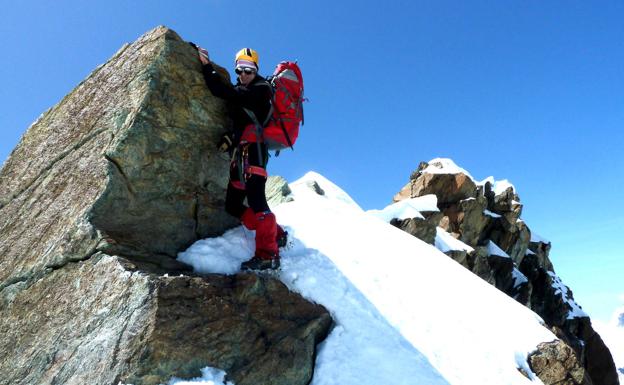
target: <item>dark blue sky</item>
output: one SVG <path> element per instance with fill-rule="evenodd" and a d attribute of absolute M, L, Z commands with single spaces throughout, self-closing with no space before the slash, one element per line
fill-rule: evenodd
<path fill-rule="evenodd" d="M 28 126 L 124 44 L 160 24 L 173 28 L 184 38 L 206 46 L 216 62 L 229 67 L 238 48 L 249 46 L 260 51 L 261 72 L 268 74 L 280 59 L 298 59 L 304 72 L 307 98 L 306 123 L 294 152 L 287 151 L 271 162 L 270 171 L 294 180 L 309 170 L 317 171 L 345 189 L 363 208 L 382 208 L 405 183 L 420 161 L 448 156 L 479 180 L 491 175 L 498 179 L 508 179 L 515 185 L 525 206 L 524 218 L 531 229 L 553 242 L 552 257 L 557 271 L 589 313 L 605 320 L 618 304 L 618 295 L 624 293 L 624 261 L 620 239 L 624 224 L 622 211 L 624 164 L 620 155 L 624 139 L 624 1 L 401 1 L 379 2 L 345 1 L 258 2 L 217 0 L 193 1 L 22 1 L 2 4 L 0 41 L 3 52 L 0 73 L 0 162 L 5 160 Z"/>

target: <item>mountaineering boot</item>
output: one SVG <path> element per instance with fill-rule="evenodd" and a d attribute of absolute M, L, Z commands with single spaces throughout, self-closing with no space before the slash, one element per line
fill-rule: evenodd
<path fill-rule="evenodd" d="M 256 230 L 256 215 L 251 208 L 246 208 L 240 218 L 241 223 L 249 230 Z M 280 225 L 276 224 L 277 228 L 276 237 L 276 242 L 279 248 L 286 246 L 288 238 L 288 232 L 283 229 Z"/>
<path fill-rule="evenodd" d="M 263 259 L 259 257 L 254 256 L 252 259 L 241 264 L 241 270 L 267 270 L 269 269 L 274 270 L 280 268 L 280 263 L 279 258 L 269 259 Z"/>
<path fill-rule="evenodd" d="M 246 262 L 241 265 L 242 270 L 256 270 L 275 269 L 279 267 L 279 257 L 278 246 L 276 241 L 277 233 L 277 227 L 275 215 L 269 211 L 265 212 L 256 213 L 256 248 L 254 257 L 249 261 Z"/>

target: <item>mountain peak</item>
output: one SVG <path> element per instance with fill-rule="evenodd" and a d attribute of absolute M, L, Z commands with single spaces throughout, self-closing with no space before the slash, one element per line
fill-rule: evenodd
<path fill-rule="evenodd" d="M 560 357 L 586 346 L 594 383 L 612 384 L 607 359 L 587 317 L 569 313 L 572 294 L 550 273 L 549 244 L 534 236 L 521 218 L 522 207 L 513 185 L 476 182 L 468 172 L 446 157 L 423 162 L 394 200 L 399 203 L 377 215 L 364 211 L 345 191 L 319 174 L 310 173 L 290 185 L 291 199 L 274 209 L 280 222 L 290 228 L 291 248 L 283 251 L 283 271 L 270 275 L 240 274 L 238 259 L 250 258 L 247 242 L 254 238 L 224 212 L 224 198 L 230 163 L 214 146 L 230 124 L 225 103 L 207 91 L 196 51 L 173 31 L 161 25 L 121 48 L 108 62 L 99 67 L 29 128 L 0 171 L 0 328 L 5 332 L 0 347 L 0 370 L 7 382 L 108 384 L 123 381 L 149 385 L 165 382 L 171 376 L 191 377 L 210 364 L 225 370 L 239 385 L 270 383 L 294 385 L 310 383 L 313 374 L 322 379 L 357 381 L 373 367 L 380 368 L 374 383 L 393 383 L 400 364 L 402 383 L 453 384 L 524 384 L 548 377 Z M 565 375 L 584 372 L 572 359 Z M 222 260 L 236 267 L 213 274 Z M 186 263 L 196 263 L 195 272 Z"/>

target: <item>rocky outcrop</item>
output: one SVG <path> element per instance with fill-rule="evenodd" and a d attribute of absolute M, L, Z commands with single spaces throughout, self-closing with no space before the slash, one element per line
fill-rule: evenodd
<path fill-rule="evenodd" d="M 538 346 L 538 350 L 529 356 L 529 364 L 532 370 L 542 381 L 546 385 L 592 385 L 592 383 L 583 367 L 579 363 L 574 352 L 571 348 L 561 341 L 556 341 L 548 343 L 543 343 Z"/>
<path fill-rule="evenodd" d="M 250 274 L 229 276 L 213 275 L 208 277 L 162 276 L 143 272 L 126 259 L 99 254 L 90 259 L 55 271 L 33 284 L 29 290 L 16 293 L 9 303 L 2 306 L 3 319 L 0 324 L 4 360 L 0 360 L 0 372 L 7 383 L 26 384 L 110 384 L 125 383 L 155 385 L 167 382 L 172 375 L 180 377 L 197 377 L 204 366 L 223 368 L 237 384 L 273 383 L 278 384 L 307 384 L 311 378 L 316 344 L 327 335 L 332 317 L 320 306 L 309 303 L 290 291 L 279 281 Z"/>
<path fill-rule="evenodd" d="M 416 237 L 430 244 L 434 244 L 437 231 L 436 226 L 434 222 L 423 218 L 408 218 L 403 220 L 395 219 L 391 220 L 391 224 Z"/>
<path fill-rule="evenodd" d="M 200 66 L 191 47 L 170 30 L 159 28 L 130 45 L 126 45 L 105 64 L 97 69 L 58 104 L 43 115 L 30 127 L 3 167 L 0 176 L 0 235 L 0 288 L 39 277 L 49 268 L 57 268 L 69 262 L 87 258 L 97 251 L 143 258 L 148 263 L 170 266 L 178 251 L 200 238 L 218 234 L 235 224 L 222 208 L 227 176 L 223 171 L 229 162 L 212 150 L 218 137 L 226 128 L 228 123 L 222 101 L 210 95 L 203 83 Z"/>
<path fill-rule="evenodd" d="M 523 206 L 514 187 L 506 181 L 497 182 L 492 177 L 478 183 L 464 170 L 458 167 L 450 159 L 436 159 L 428 163 L 423 161 L 411 176 L 409 181 L 394 198 L 395 202 L 405 199 L 420 197 L 426 194 L 437 195 L 439 214 L 423 214 L 427 225 L 417 218 L 390 222 L 426 242 L 440 246 L 438 236 L 432 241 L 430 233 L 424 230 L 433 226 L 465 244 L 462 248 L 439 247 L 446 254 L 483 279 L 539 314 L 550 328 L 572 349 L 593 383 L 613 385 L 618 384 L 617 374 L 612 356 L 598 334 L 593 330 L 589 318 L 574 301 L 572 293 L 556 275 L 549 257 L 550 243 L 533 233 L 521 218 Z M 574 384 L 583 382 L 560 382 Z"/>
<path fill-rule="evenodd" d="M 287 181 L 283 177 L 279 176 L 269 176 L 267 180 L 265 191 L 267 199 L 268 204 L 273 207 L 286 202 L 292 201 L 291 191 Z"/>
<path fill-rule="evenodd" d="M 440 162 L 435 160 L 429 163 L 421 162 L 418 169 L 410 176 L 410 182 L 399 191 L 392 200 L 397 202 L 403 199 L 431 194 L 435 194 L 438 198 L 439 203 L 443 205 L 447 203 L 454 202 L 474 196 L 475 185 L 473 179 L 462 173 L 449 174 L 435 171 L 440 170 L 445 166 Z"/>
<path fill-rule="evenodd" d="M 326 310 L 288 291 L 278 280 L 250 275 L 192 277 L 187 266 L 176 261 L 177 253 L 198 239 L 217 235 L 236 224 L 223 208 L 229 160 L 215 150 L 215 142 L 230 124 L 223 101 L 212 96 L 205 85 L 196 52 L 173 31 L 160 26 L 123 48 L 31 126 L 0 171 L 0 331 L 0 371 L 3 382 L 15 384 L 116 384 L 121 380 L 137 385 L 164 383 L 171 376 L 197 376 L 203 366 L 215 366 L 227 371 L 237 384 L 273 383 L 278 384 L 307 384 L 311 378 L 315 346 L 326 335 L 332 320 Z"/>

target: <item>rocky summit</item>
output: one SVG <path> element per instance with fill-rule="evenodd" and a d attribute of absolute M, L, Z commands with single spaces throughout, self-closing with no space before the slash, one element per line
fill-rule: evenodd
<path fill-rule="evenodd" d="M 434 194 L 437 200 L 437 210 L 422 211 L 422 217 L 393 219 L 392 224 L 428 243 L 433 244 L 450 257 L 477 275 L 540 315 L 547 325 L 562 341 L 540 346 L 530 360 L 533 370 L 545 384 L 588 384 L 618 385 L 618 376 L 612 356 L 602 339 L 592 328 L 590 319 L 575 302 L 571 290 L 563 284 L 557 275 L 549 258 L 551 243 L 533 232 L 521 218 L 522 204 L 514 186 L 506 181 L 495 181 L 492 177 L 480 182 L 475 181 L 469 173 L 455 164 L 449 159 L 435 159 L 429 162 L 422 162 L 412 174 L 409 181 L 393 198 L 394 202 Z M 454 247 L 450 247 L 444 240 L 450 238 L 454 240 Z"/>
<path fill-rule="evenodd" d="M 230 160 L 216 152 L 215 143 L 230 124 L 223 101 L 212 96 L 205 85 L 196 51 L 172 30 L 160 26 L 119 50 L 110 60 L 96 69 L 68 95 L 31 125 L 0 171 L 0 382 L 9 384 L 114 384 L 131 381 L 134 385 L 166 383 L 171 376 L 190 377 L 200 375 L 200 369 L 211 365 L 225 370 L 238 385 L 266 383 L 281 384 L 307 384 L 311 378 L 316 344 L 326 336 L 332 321 L 326 310 L 292 293 L 277 280 L 248 275 L 193 277 L 189 267 L 176 261 L 177 253 L 198 239 L 219 235 L 237 223 L 223 209 Z"/>

